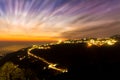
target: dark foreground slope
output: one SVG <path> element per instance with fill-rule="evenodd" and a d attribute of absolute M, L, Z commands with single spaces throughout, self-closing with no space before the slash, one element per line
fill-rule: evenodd
<path fill-rule="evenodd" d="M 29 48 L 23 49 L 19 51 L 6 55 L 5 57 L 0 60 L 0 65 L 2 68 L 4 64 L 8 62 L 12 62 L 14 65 L 18 65 L 16 66 L 24 72 L 20 75 L 26 77 L 21 79 L 20 78 L 12 79 L 16 75 L 11 72 L 9 74 L 9 78 L 12 78 L 9 80 L 37 80 L 41 79 L 52 80 L 76 80 L 89 78 L 89 79 L 93 78 L 98 79 L 104 77 L 111 77 L 106 75 L 111 75 L 120 72 L 120 44 L 118 43 L 117 43 L 114 45 L 110 46 L 106 45 L 102 46 L 97 46 L 87 47 L 87 44 L 83 43 L 74 43 L 76 44 L 71 43 L 67 44 L 62 43 L 60 44 L 54 45 L 50 45 L 50 49 L 36 49 L 32 50 L 32 53 L 37 56 L 39 56 L 50 62 L 55 63 L 57 63 L 59 68 L 67 68 L 69 72 L 63 73 L 47 68 L 47 66 L 44 62 L 37 59 L 28 55 L 27 53 Z M 94 77 L 98 76 L 97 77 L 97 78 Z M 24 73 L 27 72 L 29 73 Z M 30 73 L 32 74 L 29 74 Z"/>

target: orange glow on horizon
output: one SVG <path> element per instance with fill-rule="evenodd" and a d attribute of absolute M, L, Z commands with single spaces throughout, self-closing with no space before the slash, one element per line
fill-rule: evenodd
<path fill-rule="evenodd" d="M 0 41 L 31 41 L 29 42 L 34 41 L 58 41 L 60 39 L 62 38 L 47 37 L 42 37 L 28 36 L 12 36 L 4 35 L 0 35 Z M 62 40 L 64 40 L 63 38 Z"/>

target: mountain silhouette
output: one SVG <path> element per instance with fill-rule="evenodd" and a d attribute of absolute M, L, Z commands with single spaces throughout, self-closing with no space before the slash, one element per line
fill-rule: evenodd
<path fill-rule="evenodd" d="M 91 47 L 88 47 L 86 43 L 59 43 L 61 44 L 57 44 L 49 45 L 50 49 L 40 49 L 36 48 L 32 50 L 31 49 L 31 53 L 37 57 L 35 57 L 28 55 L 28 52 L 31 47 L 25 48 L 22 49 L 13 53 L 11 53 L 1 58 L 0 63 L 1 68 L 5 63 L 10 62 L 11 62 L 16 65 L 22 70 L 27 70 L 32 74 L 27 77 L 30 79 L 28 80 L 37 80 L 41 79 L 52 80 L 65 80 L 69 79 L 71 80 L 75 80 L 83 78 L 88 78 L 82 76 L 89 76 L 89 78 L 94 78 L 94 76 L 103 76 L 106 74 L 111 74 L 116 73 L 120 71 L 120 44 L 118 43 L 114 44 L 116 45 L 108 46 L 109 45 L 97 46 L 95 45 Z M 49 67 L 52 63 L 57 65 L 53 68 Z M 65 69 L 69 71 L 63 72 L 58 69 Z M 31 78 L 31 75 L 32 75 L 33 78 Z M 40 46 L 44 46 L 46 45 L 42 45 Z M 37 58 L 38 56 L 40 58 Z M 102 75 L 97 75 L 100 74 Z M 24 80 L 26 80 L 25 78 Z M 55 68 L 57 69 L 54 69 Z"/>

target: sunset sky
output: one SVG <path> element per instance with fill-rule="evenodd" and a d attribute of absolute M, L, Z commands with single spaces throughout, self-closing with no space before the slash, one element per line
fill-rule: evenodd
<path fill-rule="evenodd" d="M 0 41 L 47 41 L 51 40 L 68 39 L 88 37 L 108 37 L 116 34 L 120 34 L 120 0 L 0 0 Z"/>

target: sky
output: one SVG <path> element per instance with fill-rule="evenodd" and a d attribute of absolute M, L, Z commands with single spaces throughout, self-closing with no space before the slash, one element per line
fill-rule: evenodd
<path fill-rule="evenodd" d="M 86 37 L 108 37 L 116 34 L 120 34 L 120 0 L 0 0 L 0 41 L 47 41 L 51 40 L 68 39 L 76 39 Z"/>

